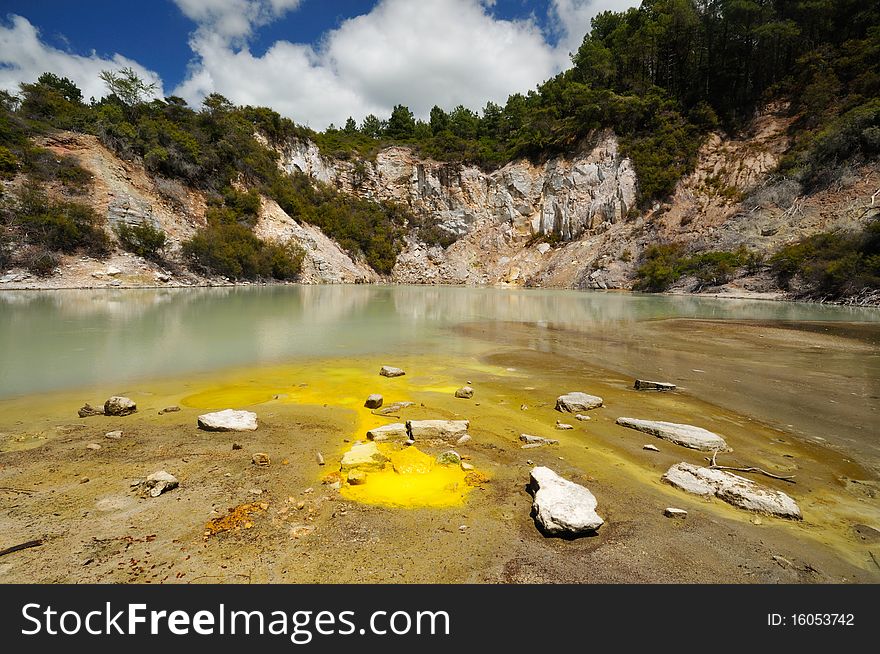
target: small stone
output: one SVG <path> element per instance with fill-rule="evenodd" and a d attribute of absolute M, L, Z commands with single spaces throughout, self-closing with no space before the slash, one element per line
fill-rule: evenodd
<path fill-rule="evenodd" d="M 232 450 L 240 450 L 244 447 L 243 446 L 242 444 L 238 442 L 234 442 L 232 445 Z"/>
<path fill-rule="evenodd" d="M 120 396 L 114 396 L 105 401 L 104 408 L 104 413 L 109 416 L 126 416 L 134 413 L 137 411 L 137 407 L 134 401 L 129 398 Z"/>
<path fill-rule="evenodd" d="M 163 408 L 159 413 L 160 415 L 169 413 L 178 412 L 181 410 L 180 407 L 175 405 L 176 406 L 171 406 Z"/>
<path fill-rule="evenodd" d="M 367 478 L 367 474 L 360 470 L 354 469 L 349 471 L 347 477 L 347 481 L 349 485 L 361 485 L 366 483 Z"/>
<path fill-rule="evenodd" d="M 86 447 L 88 449 L 96 451 L 102 449 L 100 444 L 95 443 L 89 443 Z"/>
<path fill-rule="evenodd" d="M 315 456 L 317 464 L 320 466 L 326 465 L 325 464 L 324 458 L 321 452 L 316 452 L 316 456 Z"/>
<path fill-rule="evenodd" d="M 249 492 L 250 494 L 258 496 L 263 494 L 263 490 L 262 489 L 258 489 L 254 488 L 256 489 L 250 489 Z"/>
<path fill-rule="evenodd" d="M 110 431 L 105 434 L 105 438 L 113 440 L 118 440 L 122 438 L 123 433 L 120 429 L 115 431 Z"/>
<path fill-rule="evenodd" d="M 667 517 L 672 518 L 685 519 L 689 513 L 685 510 L 672 507 L 667 507 L 664 511 L 664 515 Z"/>
<path fill-rule="evenodd" d="M 360 469 L 381 470 L 389 459 L 379 451 L 375 441 L 369 441 L 365 443 L 357 442 L 342 457 L 340 469 L 346 471 L 357 468 Z"/>
<path fill-rule="evenodd" d="M 456 445 L 463 445 L 471 441 L 472 437 L 468 434 L 464 434 L 456 441 Z"/>
<path fill-rule="evenodd" d="M 380 375 L 386 377 L 397 377 L 405 375 L 405 371 L 399 368 L 391 366 L 383 366 L 380 370 Z"/>
<path fill-rule="evenodd" d="M 726 442 L 720 435 L 702 428 L 691 425 L 659 421 L 654 421 L 620 417 L 615 421 L 619 425 L 653 435 L 657 437 L 688 448 L 705 451 L 717 451 L 721 452 L 729 450 Z"/>
<path fill-rule="evenodd" d="M 576 536 L 594 532 L 605 523 L 596 512 L 597 500 L 587 488 L 565 479 L 546 467 L 537 467 L 531 470 L 529 489 L 534 498 L 532 507 L 536 523 L 543 532 L 549 535 L 561 535 Z"/>
<path fill-rule="evenodd" d="M 528 406 L 525 404 L 521 404 L 520 409 L 521 411 L 525 411 L 528 410 Z"/>
<path fill-rule="evenodd" d="M 439 465 L 461 465 L 462 461 L 460 455 L 453 450 L 448 450 L 443 452 L 437 456 L 436 461 Z"/>
<path fill-rule="evenodd" d="M 574 428 L 572 425 L 564 423 L 557 421 L 555 428 L 559 430 L 573 430 Z"/>
<path fill-rule="evenodd" d="M 637 390 L 671 391 L 676 389 L 676 385 L 670 383 L 642 380 L 636 379 L 633 387 Z"/>
<path fill-rule="evenodd" d="M 462 532 L 466 531 L 468 529 L 467 525 L 462 525 L 460 526 L 459 527 L 459 531 Z"/>
<path fill-rule="evenodd" d="M 602 406 L 604 400 L 600 397 L 591 395 L 581 392 L 570 392 L 560 396 L 557 399 L 555 408 L 557 411 L 575 413 L 591 410 Z"/>
<path fill-rule="evenodd" d="M 465 386 L 456 390 L 454 396 L 461 399 L 471 399 L 474 393 L 474 389 L 469 386 Z"/>
<path fill-rule="evenodd" d="M 474 470 L 474 466 L 468 462 L 462 461 L 460 466 L 463 471 L 470 471 Z"/>
<path fill-rule="evenodd" d="M 82 484 L 88 483 L 90 481 L 89 477 L 84 476 L 80 478 L 79 483 Z"/>
<path fill-rule="evenodd" d="M 256 465 L 265 467 L 270 465 L 270 456 L 266 453 L 259 452 L 252 455 L 252 463 Z"/>
<path fill-rule="evenodd" d="M 655 446 L 651 444 L 645 444 L 642 449 L 645 450 L 654 452 L 658 452 L 661 450 Z"/>
<path fill-rule="evenodd" d="M 383 396 L 379 394 L 370 394 L 366 400 L 364 406 L 370 409 L 377 409 L 381 407 L 383 403 Z"/>
<path fill-rule="evenodd" d="M 559 441 L 555 439 L 551 439 L 525 434 L 520 434 L 519 440 L 526 444 L 521 447 L 526 448 L 538 447 L 546 445 L 553 445 L 558 444 Z"/>
<path fill-rule="evenodd" d="M 772 559 L 783 568 L 795 568 L 791 561 L 779 555 L 772 555 Z"/>
<path fill-rule="evenodd" d="M 142 482 L 138 486 L 141 497 L 150 497 L 155 498 L 163 493 L 178 487 L 179 481 L 171 474 L 163 470 L 160 470 L 150 475 Z"/>
<path fill-rule="evenodd" d="M 80 418 L 90 417 L 100 415 L 104 415 L 104 411 L 97 409 L 93 407 L 87 402 L 83 407 L 79 409 L 78 414 Z"/>
<path fill-rule="evenodd" d="M 580 421 L 587 421 L 591 420 L 591 417 L 586 415 L 580 414 L 576 414 L 576 419 Z"/>

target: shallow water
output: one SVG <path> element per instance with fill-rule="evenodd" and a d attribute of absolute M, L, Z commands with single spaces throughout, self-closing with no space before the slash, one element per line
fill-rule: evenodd
<path fill-rule="evenodd" d="M 192 373 L 227 367 L 290 361 L 308 357 L 416 354 L 439 350 L 454 355 L 468 355 L 479 349 L 473 339 L 452 334 L 450 328 L 469 323 L 513 324 L 576 330 L 586 334 L 619 334 L 622 341 L 638 338 L 632 327 L 650 321 L 674 318 L 753 321 L 838 321 L 878 323 L 880 310 L 757 301 L 592 292 L 434 287 L 320 286 L 277 286 L 237 288 L 185 289 L 28 291 L 0 291 L 0 398 L 43 391 Z"/>

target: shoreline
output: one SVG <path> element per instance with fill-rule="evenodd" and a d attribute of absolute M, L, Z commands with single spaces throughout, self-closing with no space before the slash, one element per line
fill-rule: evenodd
<path fill-rule="evenodd" d="M 7 291 L 21 291 L 38 292 L 80 290 L 96 291 L 127 290 L 171 290 L 190 289 L 307 286 L 362 286 L 395 287 L 399 286 L 432 288 L 439 287 L 477 289 L 518 290 L 532 291 L 551 290 L 609 294 L 618 293 L 637 296 L 672 297 L 683 297 L 728 300 L 740 300 L 860 308 L 868 309 L 875 308 L 880 309 L 880 302 L 861 304 L 849 303 L 844 300 L 836 301 L 813 300 L 794 297 L 781 291 L 764 292 L 740 290 L 736 291 L 706 292 L 691 292 L 678 290 L 650 293 L 621 288 L 613 289 L 583 289 L 568 287 L 537 287 L 512 285 L 508 283 L 485 285 L 476 285 L 449 283 L 414 284 L 389 281 L 359 282 L 360 283 L 344 282 L 313 284 L 275 280 L 271 281 L 236 282 L 210 281 L 189 284 L 177 283 L 78 285 L 33 285 L 16 282 L 8 282 L 0 285 L 0 293 Z"/>

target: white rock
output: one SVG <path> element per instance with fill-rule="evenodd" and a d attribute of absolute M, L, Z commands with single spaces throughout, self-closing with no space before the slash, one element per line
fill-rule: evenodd
<path fill-rule="evenodd" d="M 139 490 L 141 495 L 145 497 L 148 495 L 154 498 L 169 490 L 176 488 L 179 484 L 178 479 L 171 474 L 163 470 L 161 470 L 147 477 L 147 479 L 139 484 Z"/>
<path fill-rule="evenodd" d="M 581 392 L 570 392 L 557 398 L 556 407 L 556 411 L 576 413 L 583 411 L 587 411 L 602 406 L 603 402 L 601 397 L 591 395 Z"/>
<path fill-rule="evenodd" d="M 616 420 L 619 425 L 650 434 L 688 448 L 705 451 L 729 451 L 726 441 L 720 435 L 702 428 L 690 425 L 659 421 L 652 421 L 621 417 Z"/>
<path fill-rule="evenodd" d="M 465 386 L 456 390 L 454 394 L 456 398 L 467 399 L 471 399 L 474 393 L 474 389 L 469 386 Z"/>
<path fill-rule="evenodd" d="M 464 434 L 464 435 L 457 439 L 456 442 L 457 445 L 462 445 L 467 443 L 471 441 L 472 437 L 468 434 Z"/>
<path fill-rule="evenodd" d="M 115 431 L 107 432 L 105 435 L 106 438 L 113 440 L 118 440 L 122 438 L 123 433 L 120 429 Z"/>
<path fill-rule="evenodd" d="M 546 243 L 539 243 L 536 248 L 538 252 L 542 255 L 543 255 L 550 251 L 551 247 L 550 244 Z"/>
<path fill-rule="evenodd" d="M 366 437 L 370 440 L 375 441 L 393 441 L 397 440 L 404 441 L 408 440 L 409 436 L 405 424 L 401 423 L 394 423 L 374 428 L 370 430 L 366 433 Z"/>
<path fill-rule="evenodd" d="M 588 489 L 563 478 L 547 467 L 535 467 L 530 474 L 530 489 L 534 496 L 533 507 L 536 521 L 545 533 L 552 535 L 578 535 L 596 531 L 605 521 L 596 513 L 597 500 Z"/>
<path fill-rule="evenodd" d="M 372 441 L 364 443 L 356 443 L 342 456 L 340 471 L 346 471 L 354 469 L 381 470 L 389 459 L 379 451 L 376 443 Z"/>
<path fill-rule="evenodd" d="M 570 424 L 562 423 L 558 421 L 554 427 L 558 430 L 572 430 L 575 428 Z"/>
<path fill-rule="evenodd" d="M 412 439 L 418 440 L 433 439 L 448 439 L 452 438 L 457 439 L 468 432 L 469 424 L 469 420 L 422 420 L 414 421 L 410 420 L 406 424 L 408 432 Z"/>
<path fill-rule="evenodd" d="M 651 444 L 645 444 L 642 449 L 645 450 L 655 452 L 659 452 L 659 448 Z"/>
<path fill-rule="evenodd" d="M 405 373 L 402 369 L 390 366 L 382 366 L 379 375 L 387 377 L 396 377 L 405 375 Z"/>
<path fill-rule="evenodd" d="M 664 510 L 664 514 L 666 517 L 683 519 L 687 517 L 688 513 L 686 510 L 676 508 L 672 507 L 668 507 Z"/>
<path fill-rule="evenodd" d="M 198 417 L 198 427 L 207 431 L 253 431 L 257 429 L 257 415 L 252 412 L 240 410 L 227 409 L 221 411 L 202 415 Z"/>
<path fill-rule="evenodd" d="M 587 421 L 591 420 L 591 417 L 586 415 L 580 414 L 576 414 L 576 419 L 580 421 Z"/>
<path fill-rule="evenodd" d="M 759 513 L 799 520 L 803 518 L 796 502 L 783 492 L 768 488 L 750 480 L 726 471 L 696 466 L 682 462 L 671 467 L 663 476 L 663 480 L 684 491 L 703 496 L 715 496 L 734 506 Z"/>
<path fill-rule="evenodd" d="M 123 271 L 117 267 L 111 265 L 105 270 L 105 274 L 109 276 L 115 276 L 121 274 Z"/>

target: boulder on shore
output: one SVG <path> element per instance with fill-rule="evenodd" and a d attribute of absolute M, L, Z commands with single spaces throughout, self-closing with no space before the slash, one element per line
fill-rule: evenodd
<path fill-rule="evenodd" d="M 257 415 L 252 412 L 239 410 L 228 409 L 198 416 L 198 428 L 208 431 L 226 432 L 227 431 L 253 431 L 257 429 Z"/>
<path fill-rule="evenodd" d="M 657 437 L 688 448 L 704 451 L 730 451 L 727 443 L 720 435 L 702 428 L 690 425 L 659 421 L 642 420 L 624 417 L 619 417 L 616 423 L 622 426 L 653 435 Z"/>
<path fill-rule="evenodd" d="M 379 375 L 387 377 L 397 377 L 405 375 L 405 371 L 399 368 L 391 366 L 382 366 Z"/>
<path fill-rule="evenodd" d="M 557 398 L 555 409 L 561 412 L 565 412 L 576 413 L 597 408 L 603 406 L 603 398 L 591 395 L 581 392 L 570 392 Z"/>
<path fill-rule="evenodd" d="M 405 424 L 401 423 L 394 423 L 374 428 L 366 432 L 367 439 L 373 441 L 405 441 L 409 439 L 409 435 Z"/>
<path fill-rule="evenodd" d="M 438 439 L 457 439 L 468 432 L 469 424 L 469 420 L 411 420 L 406 423 L 408 433 L 411 439 L 415 440 Z"/>
<path fill-rule="evenodd" d="M 372 394 L 368 396 L 365 402 L 364 407 L 371 409 L 376 409 L 381 407 L 383 403 L 383 396 L 379 394 Z"/>
<path fill-rule="evenodd" d="M 596 512 L 597 501 L 591 492 L 586 488 L 563 478 L 547 467 L 536 467 L 531 470 L 529 489 L 534 498 L 532 506 L 536 523 L 543 532 L 549 535 L 558 535 L 577 536 L 594 532 L 605 522 Z"/>
<path fill-rule="evenodd" d="M 377 415 L 381 415 L 383 416 L 396 413 L 401 410 L 415 405 L 415 402 L 406 401 L 402 402 L 396 402 L 389 405 L 383 407 L 373 412 Z"/>
<path fill-rule="evenodd" d="M 785 493 L 766 487 L 727 471 L 697 466 L 683 462 L 672 466 L 663 476 L 662 480 L 675 487 L 690 493 L 706 497 L 714 496 L 736 507 L 759 513 L 797 520 L 802 519 L 802 514 L 796 502 Z"/>
<path fill-rule="evenodd" d="M 106 400 L 104 407 L 104 413 L 109 416 L 126 416 L 134 413 L 137 411 L 137 407 L 134 401 L 129 398 L 120 396 L 113 396 Z"/>

